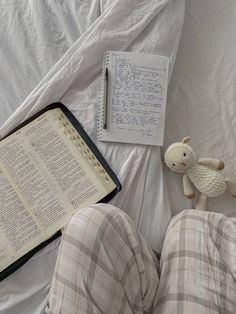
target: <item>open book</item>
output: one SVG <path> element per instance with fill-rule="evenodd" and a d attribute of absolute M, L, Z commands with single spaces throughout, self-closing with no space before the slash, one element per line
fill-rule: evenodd
<path fill-rule="evenodd" d="M 0 142 L 0 272 L 0 279 L 4 278 L 30 256 L 28 252 L 34 252 L 43 245 L 59 230 L 67 223 L 70 217 L 82 207 L 101 201 L 106 202 L 116 194 L 121 188 L 119 181 L 79 123 L 66 107 L 58 102 L 49 106 L 22 125 Z"/>
<path fill-rule="evenodd" d="M 163 146 L 166 105 L 168 78 L 169 58 L 164 56 L 154 55 L 132 52 L 107 51 L 104 58 L 101 93 L 100 110 L 98 125 L 98 138 L 102 141 L 106 141 L 130 143 L 156 145 Z"/>

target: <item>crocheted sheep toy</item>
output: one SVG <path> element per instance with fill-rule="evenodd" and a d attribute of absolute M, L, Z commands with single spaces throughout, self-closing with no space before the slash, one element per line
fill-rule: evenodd
<path fill-rule="evenodd" d="M 209 158 L 201 158 L 196 160 L 194 152 L 189 144 L 191 140 L 190 137 L 186 137 L 180 142 L 175 143 L 169 146 L 164 155 L 164 162 L 168 168 L 176 172 L 183 173 L 183 187 L 184 195 L 190 199 L 194 198 L 195 194 L 191 183 L 193 183 L 196 188 L 200 193 L 199 199 L 195 207 L 197 209 L 206 210 L 207 197 L 213 198 L 219 196 L 224 193 L 227 188 L 232 195 L 232 196 L 236 197 L 236 182 L 229 178 L 225 178 L 220 171 L 224 168 L 224 163 L 220 160 Z"/>

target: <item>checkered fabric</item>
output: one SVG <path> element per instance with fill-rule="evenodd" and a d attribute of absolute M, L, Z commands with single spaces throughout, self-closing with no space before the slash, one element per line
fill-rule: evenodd
<path fill-rule="evenodd" d="M 80 313 L 110 313 L 114 314 L 119 313 L 151 313 L 155 300 L 159 280 L 158 273 L 158 261 L 152 250 L 136 229 L 132 221 L 124 212 L 113 206 L 106 204 L 98 204 L 81 210 L 72 218 L 64 231 L 60 247 L 59 254 L 49 298 L 49 305 L 45 313 L 61 313 L 65 314 Z"/>
<path fill-rule="evenodd" d="M 157 296 L 158 300 L 158 313 L 169 314 L 175 313 L 182 314 L 188 313 L 201 314 L 214 314 L 218 313 L 227 314 L 236 314 L 236 218 L 228 218 L 222 214 L 216 213 L 193 210 L 185 210 L 173 218 L 168 228 L 164 242 L 160 264 L 161 273 Z"/>
<path fill-rule="evenodd" d="M 82 210 L 72 218 L 63 235 L 59 254 L 49 299 L 49 305 L 46 312 L 55 314 L 90 313 L 104 313 L 119 314 L 140 313 L 171 314 L 214 314 L 218 313 L 231 314 L 236 314 L 236 218 L 228 218 L 221 214 L 192 210 L 186 210 L 172 218 L 167 230 L 161 255 L 160 266 L 156 257 L 146 242 L 137 231 L 129 217 L 122 211 L 110 205 L 100 204 Z"/>

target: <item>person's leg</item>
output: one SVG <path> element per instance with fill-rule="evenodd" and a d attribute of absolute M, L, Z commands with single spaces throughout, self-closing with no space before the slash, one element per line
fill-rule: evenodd
<path fill-rule="evenodd" d="M 168 227 L 163 246 L 160 265 L 160 280 L 157 294 L 158 304 L 157 310 L 161 313 L 175 314 L 179 313 L 183 314 L 188 313 L 214 314 L 221 313 L 236 313 L 236 303 L 235 298 L 236 294 L 235 275 L 236 256 L 235 252 L 236 246 L 236 219 L 227 217 L 218 213 L 194 210 L 185 210 L 173 218 Z"/>
<path fill-rule="evenodd" d="M 119 313 L 151 313 L 151 309 L 155 298 L 159 280 L 158 271 L 158 261 L 153 252 L 141 235 L 139 234 L 130 218 L 124 212 L 113 206 L 105 204 L 98 204 L 81 210 L 71 219 L 63 233 L 60 249 L 49 298 L 49 305 L 46 311 L 53 314 L 60 313 L 72 314 L 73 313 L 110 313 L 114 314 Z"/>

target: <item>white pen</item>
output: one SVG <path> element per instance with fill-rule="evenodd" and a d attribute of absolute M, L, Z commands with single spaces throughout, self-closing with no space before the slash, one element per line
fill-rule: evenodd
<path fill-rule="evenodd" d="M 108 68 L 106 68 L 105 75 L 105 88 L 104 99 L 104 103 L 103 120 L 103 129 L 107 129 L 107 111 L 108 95 Z"/>

